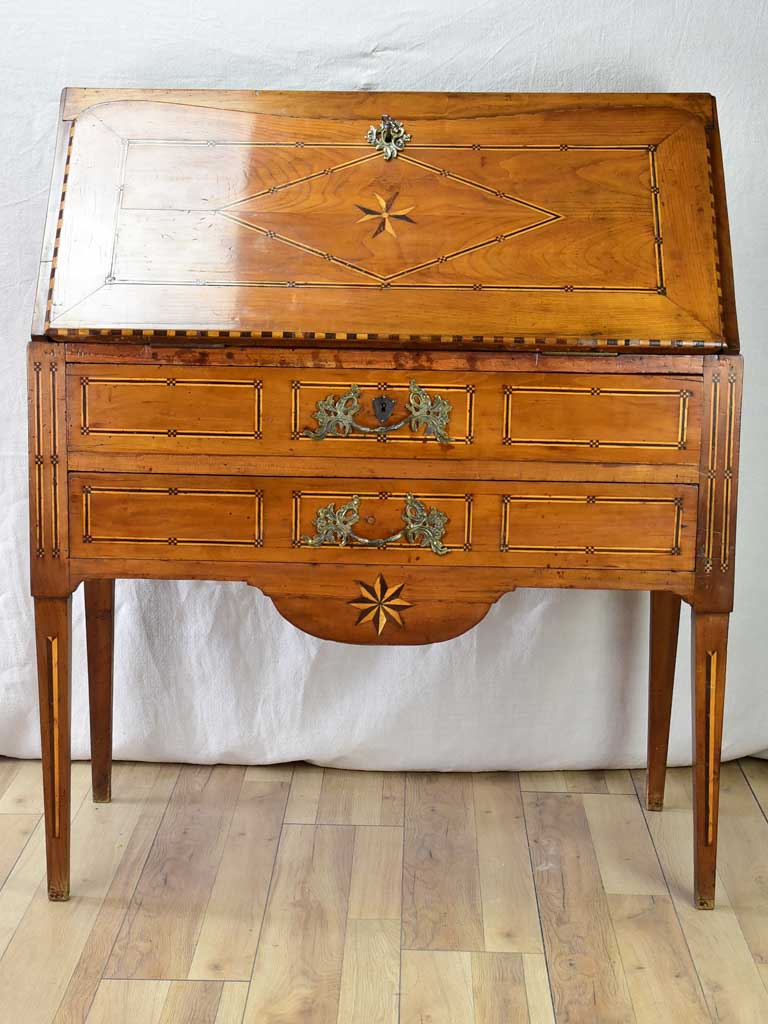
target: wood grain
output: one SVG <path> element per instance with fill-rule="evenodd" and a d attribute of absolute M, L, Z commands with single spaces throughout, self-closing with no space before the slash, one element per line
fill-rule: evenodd
<path fill-rule="evenodd" d="M 381 821 L 381 812 L 383 796 L 383 774 L 379 772 L 337 770 L 324 774 L 317 815 L 317 824 L 368 825 L 379 825 Z"/>
<path fill-rule="evenodd" d="M 400 923 L 392 920 L 349 920 L 346 929 L 343 966 L 337 1024 L 358 1024 L 364 1020 L 367 1024 L 398 1024 L 399 1008 L 400 950 Z"/>
<path fill-rule="evenodd" d="M 482 950 L 484 946 L 481 894 L 472 781 L 469 776 L 456 775 L 449 779 L 438 775 L 409 773 L 406 782 L 405 836 L 403 879 L 403 945 L 404 949 L 437 950 Z"/>
<path fill-rule="evenodd" d="M 188 976 L 193 979 L 250 980 L 288 794 L 288 784 L 283 782 L 252 782 L 244 781 L 231 821 L 213 886 L 207 903 Z"/>
<path fill-rule="evenodd" d="M 302 1018 L 316 1024 L 336 1024 L 343 962 L 348 897 L 353 855 L 354 828 L 334 826 L 285 825 L 283 831 L 261 938 L 261 953 L 255 964 L 243 1024 L 283 1024 Z"/>
<path fill-rule="evenodd" d="M 556 1014 L 559 1019 L 585 1022 L 597 1019 L 616 1022 L 634 1022 L 635 1018 L 605 895 L 581 799 L 577 796 L 553 794 L 524 794 L 524 804 L 532 855 L 535 879 Z"/>
<path fill-rule="evenodd" d="M 668 896 L 609 895 L 609 906 L 630 991 L 637 1024 L 653 1024 L 664 1019 L 684 1021 L 688 1024 L 706 1024 L 710 1019 L 695 969 L 672 903 Z"/>
<path fill-rule="evenodd" d="M 719 875 L 753 956 L 758 964 L 768 964 L 768 824 L 747 783 L 738 764 L 734 762 L 722 766 L 720 779 L 721 811 L 723 825 L 719 848 Z"/>
<path fill-rule="evenodd" d="M 100 987 L 100 981 L 121 926 L 126 912 L 178 778 L 179 770 L 177 766 L 165 765 L 159 767 L 156 780 L 148 794 L 119 864 L 81 953 L 54 1019 L 54 1024 L 78 1024 L 85 1019 Z M 114 992 L 132 991 L 124 988 L 115 988 Z"/>
<path fill-rule="evenodd" d="M 185 978 L 191 965 L 209 897 L 222 855 L 228 830 L 243 781 L 244 769 L 222 766 L 213 768 L 189 766 L 181 770 L 171 805 L 159 829 L 105 971 L 106 978 Z M 174 915 L 162 915 L 160 908 L 165 907 L 172 892 Z"/>
<path fill-rule="evenodd" d="M 108 802 L 111 798 L 111 786 L 113 714 L 114 604 L 114 581 L 104 580 L 85 581 L 84 590 L 88 668 L 92 778 L 93 799 L 98 802 Z"/>
<path fill-rule="evenodd" d="M 472 953 L 471 958 L 473 989 L 474 1018 L 475 1024 L 528 1024 L 529 1018 L 523 962 L 521 956 L 504 953 Z"/>
<path fill-rule="evenodd" d="M 138 329 L 184 329 L 174 290 L 186 286 L 185 308 L 208 307 L 208 316 L 186 313 L 202 328 L 252 333 L 354 332 L 472 338 L 469 321 L 480 336 L 588 338 L 595 330 L 587 310 L 597 310 L 601 338 L 721 341 L 713 268 L 719 251 L 709 212 L 722 196 L 710 190 L 708 145 L 717 149 L 717 136 L 705 137 L 707 118 L 682 110 L 676 98 L 548 98 L 539 111 L 512 98 L 489 118 L 485 97 L 454 94 L 446 117 L 444 99 L 426 94 L 380 94 L 377 110 L 394 106 L 414 137 L 397 159 L 385 161 L 364 141 L 372 100 L 346 94 L 346 106 L 320 106 L 321 94 L 281 94 L 281 109 L 268 94 L 222 94 L 206 108 L 187 94 L 109 92 L 97 111 L 81 101 L 67 103 L 75 124 L 69 156 L 63 232 L 56 234 L 58 263 L 44 261 L 53 285 L 48 330 L 113 329 L 129 321 Z M 290 285 L 295 293 L 288 317 L 269 292 Z M 695 252 L 702 269 L 688 277 L 677 256 L 687 248 Z M 652 191 L 661 185 L 665 214 L 663 241 Z M 185 273 L 185 258 L 192 252 L 206 285 Z M 393 212 L 391 222 L 379 217 L 379 202 Z M 246 290 L 226 286 L 244 281 L 257 286 Z M 392 294 L 380 294 L 379 283 L 389 283 Z"/>
<path fill-rule="evenodd" d="M 530 1024 L 555 1024 L 553 1005 L 545 956 L 541 954 L 526 954 L 522 956 Z"/>
<path fill-rule="evenodd" d="M 108 979 L 101 982 L 87 1019 L 87 1024 L 158 1024 L 171 985 L 171 981 L 133 981 Z"/>
<path fill-rule="evenodd" d="M 0 962 L 0 1004 L 9 1020 L 23 1020 L 29 1024 L 48 1024 L 60 1003 L 119 865 L 148 795 L 152 792 L 159 770 L 157 765 L 122 766 L 119 775 L 123 798 L 120 804 L 97 805 L 86 802 L 77 817 L 79 826 L 74 835 L 73 850 L 73 876 L 78 882 L 78 896 L 64 910 L 49 902 L 44 884 L 37 888 Z M 66 935 L 66 947 L 61 942 L 62 928 Z M 47 978 L 44 988 L 40 983 L 41 976 Z"/>
<path fill-rule="evenodd" d="M 324 772 L 322 767 L 302 763 L 295 766 L 285 813 L 285 822 L 292 824 L 312 824 L 316 822 Z"/>
<path fill-rule="evenodd" d="M 540 953 L 543 949 L 541 931 L 531 868 L 522 802 L 517 776 L 509 773 L 490 773 L 473 776 L 473 792 L 482 906 L 484 950 L 502 953 Z M 510 906 L 515 908 L 515 914 L 508 913 Z"/>
<path fill-rule="evenodd" d="M 403 950 L 401 985 L 401 855 L 404 825 L 284 825 L 279 856 L 265 871 L 260 859 L 280 827 L 279 808 L 286 800 L 292 766 L 254 766 L 246 776 L 231 819 L 218 825 L 222 841 L 218 870 L 208 875 L 205 907 L 191 969 L 252 963 L 260 1000 L 251 1019 L 291 1023 L 300 1018 L 346 1024 L 394 1024 L 398 1019 L 457 1021 L 555 1023 L 548 967 L 561 1020 L 626 1019 L 626 1003 L 605 1002 L 605 985 L 595 976 L 623 970 L 632 1013 L 638 1024 L 663 1020 L 763 1022 L 768 1009 L 762 946 L 768 912 L 762 890 L 765 818 L 738 764 L 722 768 L 722 831 L 720 899 L 715 913 L 700 915 L 691 904 L 692 791 L 690 769 L 670 769 L 665 812 L 645 814 L 654 846 L 637 829 L 645 777 L 636 772 L 637 794 L 527 793 L 526 804 L 548 803 L 558 813 L 528 812 L 527 824 L 547 941 L 544 953 L 489 952 L 481 949 Z M 26 1024 L 80 1024 L 84 1021 L 242 1024 L 250 983 L 173 977 L 178 958 L 170 956 L 165 977 L 152 980 L 104 978 L 110 954 L 124 919 L 133 913 L 134 893 L 159 832 L 190 800 L 177 766 L 115 765 L 115 802 L 97 806 L 88 801 L 90 766 L 74 763 L 72 804 L 76 819 L 72 902 L 54 907 L 47 904 L 42 820 L 24 845 L 0 893 L 0 1005 Z M 518 871 L 516 776 L 482 773 L 471 776 L 477 843 L 456 847 L 451 877 L 458 880 L 477 869 L 481 895 L 489 902 L 483 858 L 490 853 L 513 876 Z M 495 894 L 497 917 L 515 935 L 525 925 L 528 909 L 504 875 Z M 189 893 L 172 885 L 155 903 L 157 922 L 184 920 Z M 20 806 L 31 806 L 28 784 L 40 765 L 32 762 L 12 770 Z M 467 776 L 444 774 L 431 777 L 460 805 Z M 210 857 L 210 836 L 201 829 L 189 834 L 189 857 Z M 270 906 L 259 938 L 259 880 L 270 874 Z M 669 895 L 645 892 L 659 881 L 650 864 L 659 854 Z M 16 821 L 38 816 L 0 813 L 14 849 Z M 588 1009 L 567 996 L 581 985 L 595 1001 Z M 742 765 L 760 787 L 762 761 Z M 177 933 L 182 955 L 189 941 L 185 927 Z M 551 882 L 555 871 L 568 880 L 557 888 Z"/>
<path fill-rule="evenodd" d="M 699 977 L 710 1014 L 715 1020 L 737 1024 L 757 1024 L 768 1017 L 768 996 L 736 916 L 727 899 L 727 894 L 721 891 L 717 906 L 713 913 L 701 915 L 691 901 L 693 882 L 691 812 L 686 810 L 668 810 L 660 815 L 646 812 L 646 818 L 693 961 Z"/>
<path fill-rule="evenodd" d="M 643 895 L 667 895 L 667 888 L 636 796 L 613 795 L 609 796 L 584 795 L 583 803 L 605 893 Z"/>
<path fill-rule="evenodd" d="M 649 689 L 647 759 L 648 766 L 646 799 L 647 807 L 652 810 L 661 810 L 663 806 L 665 777 L 673 694 L 681 602 L 677 595 L 664 592 L 651 592 L 650 599 Z"/>
<path fill-rule="evenodd" d="M 349 916 L 350 920 L 361 919 L 400 920 L 403 854 L 403 828 L 367 826 L 355 829 L 355 843 L 349 902 Z"/>
<path fill-rule="evenodd" d="M 426 1021 L 433 1021 L 437 1024 L 475 1024 L 472 967 L 472 956 L 470 952 L 448 951 L 404 950 L 402 957 L 402 983 L 400 1024 L 422 1024 Z"/>

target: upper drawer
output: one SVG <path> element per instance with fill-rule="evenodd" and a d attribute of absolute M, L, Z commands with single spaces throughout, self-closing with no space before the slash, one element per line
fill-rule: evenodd
<path fill-rule="evenodd" d="M 67 399 L 70 449 L 207 454 L 317 455 L 388 458 L 408 455 L 425 458 L 692 464 L 699 462 L 701 415 L 701 382 L 699 377 L 651 374 L 520 372 L 281 369 L 273 367 L 205 367 L 81 364 L 68 368 Z"/>

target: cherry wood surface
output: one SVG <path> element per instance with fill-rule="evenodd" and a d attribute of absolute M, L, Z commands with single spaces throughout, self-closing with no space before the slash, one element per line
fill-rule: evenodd
<path fill-rule="evenodd" d="M 53 192 L 60 191 L 59 209 L 49 213 L 48 241 L 37 309 L 48 334 L 208 334 L 290 339 L 513 344 L 571 343 L 737 347 L 724 311 L 719 263 L 728 246 L 724 203 L 710 155 L 716 139 L 713 100 L 634 95 L 549 97 L 537 105 L 515 96 L 456 96 L 444 104 L 425 94 L 252 94 L 245 110 L 237 93 L 210 106 L 187 97 L 114 90 L 64 97 Z M 395 159 L 385 160 L 366 140 L 366 131 L 387 112 L 401 121 L 412 138 Z"/>
<path fill-rule="evenodd" d="M 742 365 L 738 345 L 722 166 L 713 97 L 703 95 L 564 96 L 250 93 L 75 89 L 64 93 L 28 362 L 29 388 L 31 580 L 36 616 L 50 898 L 67 899 L 69 883 L 69 604 L 72 591 L 85 582 L 94 800 L 110 798 L 115 578 L 213 579 L 257 585 L 288 620 L 314 636 L 348 643 L 404 645 L 445 641 L 475 626 L 502 595 L 519 587 L 643 590 L 651 593 L 647 807 L 662 808 L 681 599 L 693 605 L 695 904 L 713 906 L 727 628 L 733 593 Z M 412 137 L 389 161 L 365 139 L 388 111 Z M 442 410 L 441 428 L 412 417 L 420 402 Z M 543 836 L 550 827 L 546 801 L 531 808 Z M 428 523 L 410 534 L 404 517 L 414 509 Z M 324 408 L 337 414 L 336 426 L 322 430 Z M 546 941 L 563 938 L 553 916 Z"/>

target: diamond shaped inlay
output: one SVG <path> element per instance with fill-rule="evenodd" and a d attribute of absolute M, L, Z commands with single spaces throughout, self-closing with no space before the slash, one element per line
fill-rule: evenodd
<path fill-rule="evenodd" d="M 389 282 L 435 264 L 456 260 L 468 253 L 504 242 L 516 235 L 561 219 L 557 213 L 410 155 L 401 154 L 396 161 L 382 161 L 374 155 L 329 167 L 317 173 L 270 187 L 221 209 L 221 214 L 256 231 L 273 243 L 291 246 L 380 282 Z"/>

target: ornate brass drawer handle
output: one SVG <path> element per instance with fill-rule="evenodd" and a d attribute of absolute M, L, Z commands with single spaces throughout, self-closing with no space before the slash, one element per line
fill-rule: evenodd
<path fill-rule="evenodd" d="M 452 405 L 439 395 L 431 396 L 412 379 L 405 408 L 408 414 L 395 424 L 386 424 L 396 405 L 391 398 L 381 395 L 373 399 L 373 411 L 380 424 L 375 428 L 356 423 L 354 417 L 360 410 L 360 387 L 356 383 L 341 398 L 330 395 L 318 401 L 313 415 L 319 426 L 314 430 L 306 429 L 302 435 L 317 440 L 335 436 L 347 437 L 353 431 L 365 434 L 371 434 L 383 439 L 407 425 L 415 432 L 424 427 L 424 439 L 432 436 L 441 444 L 453 443 L 447 432 Z"/>
<path fill-rule="evenodd" d="M 334 501 L 318 510 L 313 522 L 316 532 L 315 537 L 301 536 L 301 543 L 314 547 L 330 544 L 345 546 L 349 544 L 380 548 L 404 539 L 409 543 L 429 548 L 438 555 L 448 555 L 448 548 L 443 545 L 442 540 L 448 520 L 447 515 L 433 507 L 429 509 L 411 493 L 405 495 L 405 506 L 401 514 L 404 526 L 401 530 L 383 539 L 369 539 L 355 534 L 354 527 L 360 521 L 360 498 L 357 494 L 337 509 Z"/>

